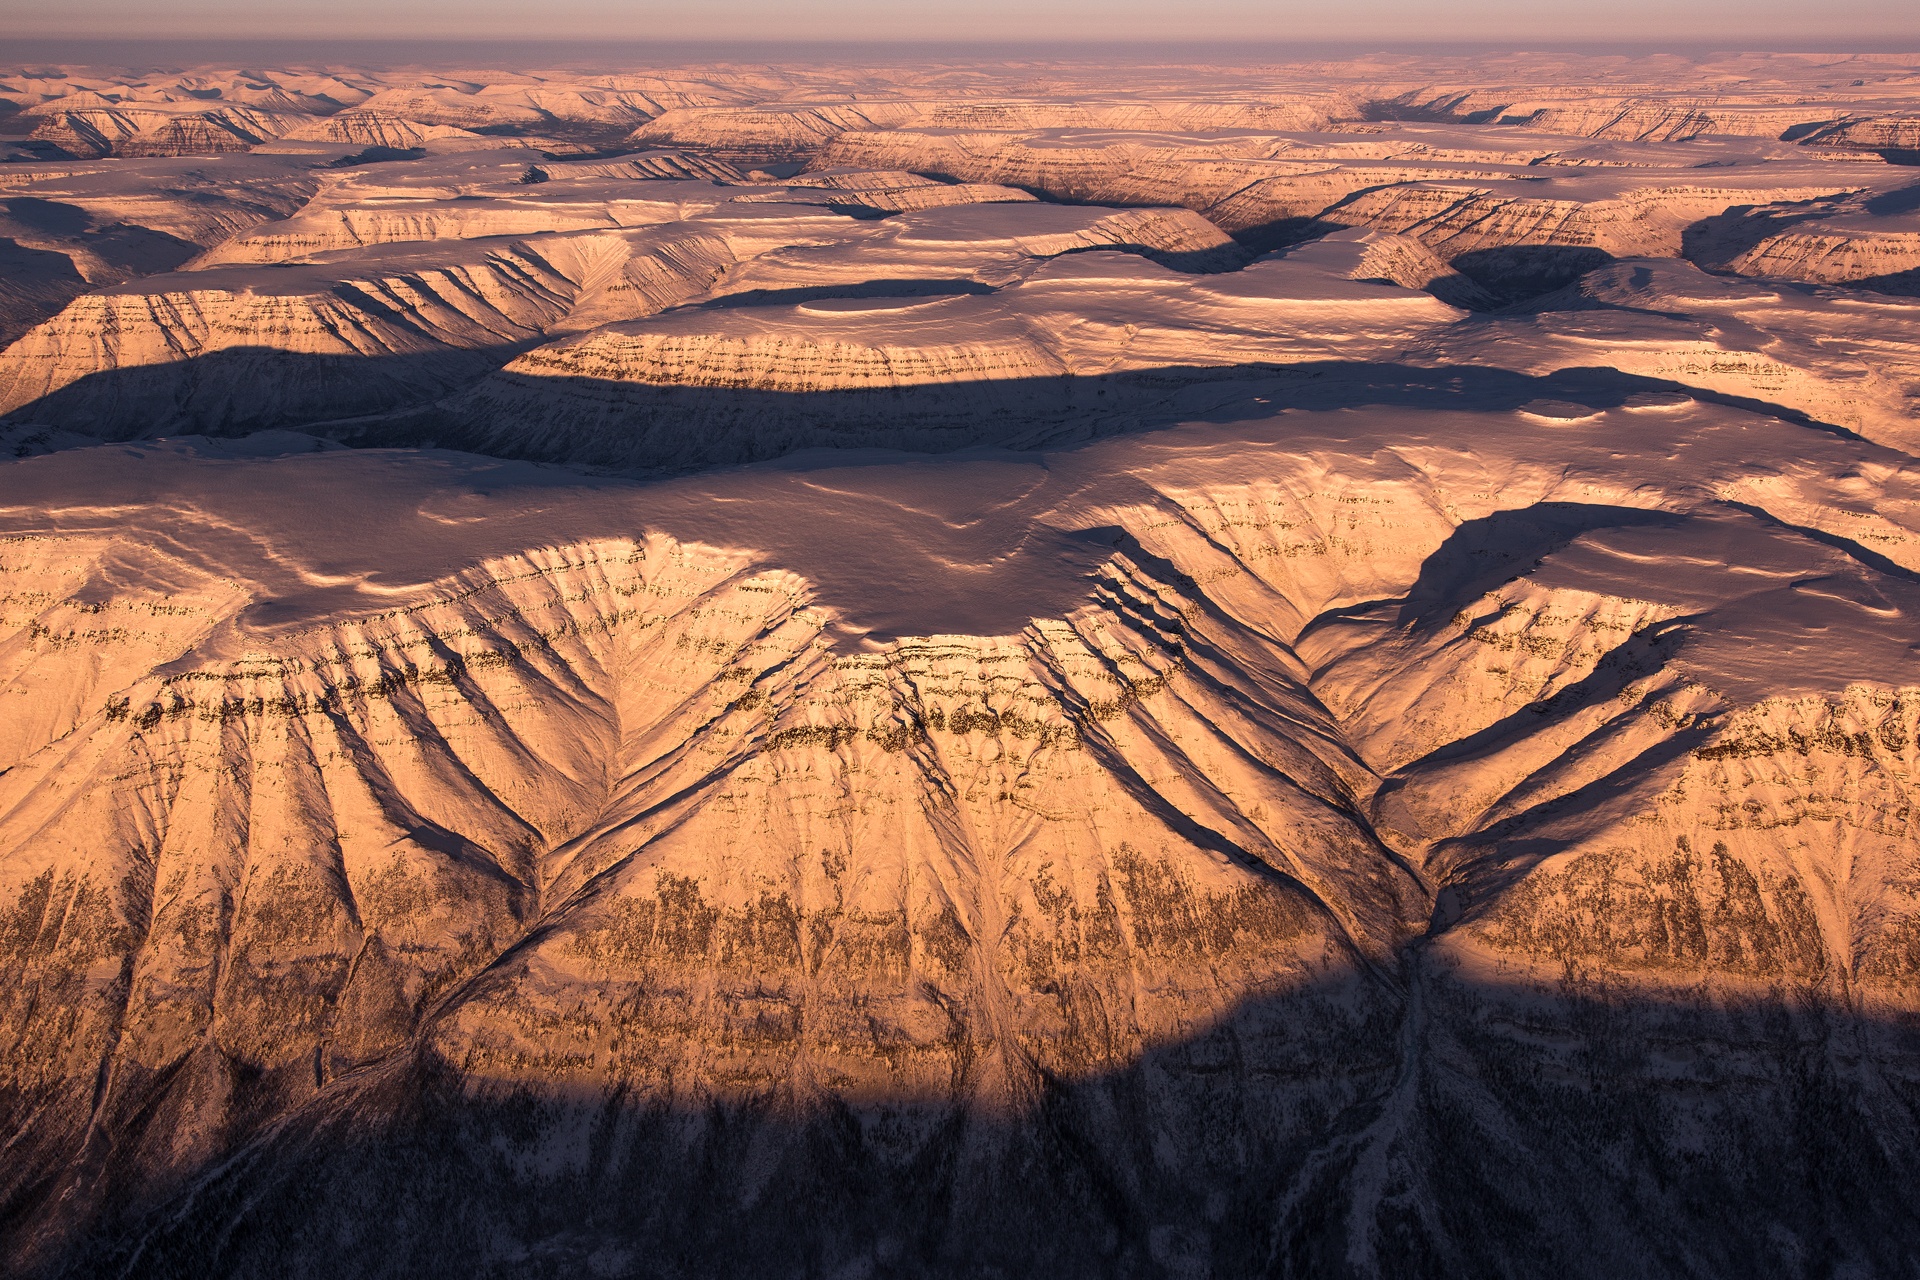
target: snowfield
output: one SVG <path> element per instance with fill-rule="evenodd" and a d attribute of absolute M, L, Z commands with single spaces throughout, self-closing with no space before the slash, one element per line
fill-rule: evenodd
<path fill-rule="evenodd" d="M 1909 1276 L 1920 1259 L 1920 489 L 1920 57 L 1380 58 L 1289 67 L 677 67 L 634 70 L 0 68 L 0 446 L 0 1271 L 19 1276 Z"/>

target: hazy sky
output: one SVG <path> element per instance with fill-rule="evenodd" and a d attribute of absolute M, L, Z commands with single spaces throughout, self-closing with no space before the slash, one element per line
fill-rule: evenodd
<path fill-rule="evenodd" d="M 1708 41 L 1725 48 L 1914 44 L 1920 33 L 1920 5 L 1911 0 L 1467 0 L 972 0 L 510 0 L 0 0 L 0 58 L 5 57 L 5 37 L 458 38 L 733 40 L 1158 40 L 1557 41 Z"/>

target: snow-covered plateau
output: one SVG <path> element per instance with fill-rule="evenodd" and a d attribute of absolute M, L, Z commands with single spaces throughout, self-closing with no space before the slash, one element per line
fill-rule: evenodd
<path fill-rule="evenodd" d="M 596 69 L 0 66 L 0 1170 L 0 1273 L 29 1277 L 1674 1277 L 1920 1276 L 1920 244 L 1920 55 L 1538 56 L 1225 67 L 1071 61 Z"/>

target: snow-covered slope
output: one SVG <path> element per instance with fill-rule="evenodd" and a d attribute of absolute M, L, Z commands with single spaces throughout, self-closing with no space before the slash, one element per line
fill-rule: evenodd
<path fill-rule="evenodd" d="M 1900 55 L 1388 55 L 1272 68 L 1035 56 L 1030 61 L 536 68 L 0 68 L 0 326 L 0 1271 L 10 1276 L 1535 1276 L 1904 1276 L 1920 1253 L 1908 1199 L 1920 1169 L 1920 311 L 1912 300 L 1910 123 L 1920 63 Z"/>
<path fill-rule="evenodd" d="M 1394 1178 L 1435 1167 L 1417 1154 L 1464 1089 L 1478 1137 L 1447 1160 L 1488 1174 L 1537 1137 L 1541 1099 L 1485 1073 L 1517 1053 L 1543 1071 L 1585 1071 L 1579 1009 L 1666 1001 L 1663 1042 L 1739 1067 L 1775 1106 L 1801 1105 L 1716 1009 L 1783 984 L 1905 1009 L 1914 911 L 1904 884 L 1920 673 L 1910 642 L 1920 596 L 1892 562 L 1920 563 L 1920 490 L 1887 452 L 1739 410 L 1653 404 L 1563 421 L 1542 410 L 1299 414 L 1161 433 L 1067 453 L 792 464 L 647 488 L 442 454 L 324 452 L 253 460 L 204 445 L 70 452 L 16 465 L 6 520 L 13 690 L 63 689 L 9 735 L 3 855 L 20 964 L 9 1086 L 41 1100 L 30 1167 L 61 1169 L 85 1115 L 117 1132 L 156 1105 L 173 1119 L 115 1139 L 118 1185 L 139 1204 L 234 1142 L 267 1188 L 299 1166 L 329 1200 L 356 1175 L 282 1144 L 340 1121 L 387 1127 L 394 1092 L 446 1080 L 472 1123 L 518 1096 L 550 1098 L 512 1141 L 563 1177 L 575 1098 L 612 1098 L 627 1142 L 713 1143 L 720 1119 L 790 1095 L 801 1112 L 751 1122 L 771 1161 L 839 1179 L 838 1158 L 810 1154 L 809 1096 L 901 1126 L 873 1160 L 1024 1160 L 1020 1126 L 958 1137 L 936 1114 L 1049 1115 L 1104 1143 L 1108 1122 L 1057 1111 L 1140 1090 L 1140 1130 L 1201 1189 L 1136 1188 L 1127 1202 L 1163 1215 L 1193 1193 L 1252 1209 L 1318 1185 L 1374 1249 L 1393 1202 L 1368 1174 L 1228 1153 L 1194 1108 L 1257 1109 L 1230 1132 L 1279 1138 L 1304 1114 L 1356 1107 Z M 1690 1066 L 1654 1091 L 1673 1129 L 1639 1160 L 1685 1161 L 1692 1130 L 1743 1112 Z M 1059 1185 L 1018 1180 L 982 1201 L 1018 1215 L 1081 1211 Z M 1667 1198 L 1666 1243 L 1697 1238 L 1695 1211 Z M 1231 1044 L 1243 1065 L 1219 1083 L 1196 1065 Z M 1891 1068 L 1898 1042 L 1859 1028 L 1859 1050 Z M 1509 1210 L 1548 1222 L 1557 1182 Z M 1256 1167 L 1284 1181 L 1252 1199 L 1237 1180 Z M 1568 1028 L 1546 1046 L 1505 1019 Z M 171 1226 L 156 1247 L 193 1251 Z"/>

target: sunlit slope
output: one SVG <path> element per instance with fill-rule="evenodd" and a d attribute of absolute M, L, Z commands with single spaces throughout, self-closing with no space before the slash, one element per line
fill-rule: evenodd
<path fill-rule="evenodd" d="M 1913 1273 L 1920 1144 L 1920 463 L 1913 57 L 1900 54 L 1392 54 L 1282 66 L 1188 65 L 1153 57 L 581 68 L 0 68 L 0 1005 L 0 1272 L 30 1276 L 1063 1276 L 1862 1277 Z"/>
<path fill-rule="evenodd" d="M 1586 1071 L 1580 1037 L 1547 1042 L 1500 1027 L 1588 1003 L 1671 1009 L 1664 1042 L 1694 1059 L 1752 1062 L 1754 1089 L 1781 1034 L 1716 1021 L 1720 1004 L 1791 998 L 1896 1018 L 1912 1002 L 1913 487 L 1888 454 L 1724 410 L 1655 408 L 1614 413 L 1613 430 L 1536 425 L 1526 416 L 1288 416 L 1052 455 L 940 467 L 807 465 L 647 488 L 342 451 L 253 462 L 145 450 L 84 481 L 83 452 L 24 462 L 35 502 L 7 515 L 11 696 L 47 709 L 19 724 L 1 777 L 10 994 L 5 1062 L 25 1138 L 8 1193 L 57 1235 L 50 1188 L 110 1186 L 136 1206 L 239 1143 L 273 1183 L 286 1136 L 354 1115 L 386 1125 L 395 1098 L 443 1080 L 473 1107 L 546 1098 L 517 1141 L 535 1168 L 567 1168 L 578 1106 L 682 1117 L 679 1142 L 710 1142 L 703 1116 L 764 1114 L 760 1137 L 783 1167 L 804 1155 L 820 1107 L 896 1117 L 892 1153 L 872 1159 L 1012 1159 L 1036 1110 L 1115 1141 L 1105 1122 L 1062 1120 L 1058 1090 L 1138 1089 L 1164 1161 L 1233 1201 L 1234 1169 L 1260 1168 L 1280 1197 L 1332 1196 L 1359 1269 L 1376 1256 L 1395 1179 L 1428 1177 L 1441 1097 L 1468 1096 L 1491 1151 L 1545 1142 L 1540 1108 L 1465 1064 L 1513 1056 L 1549 1073 Z M 1740 1112 L 1699 1099 L 1702 1065 L 1639 1077 L 1674 1109 L 1671 1146 L 1642 1160 L 1692 1160 L 1689 1129 Z M 998 636 L 913 632 L 984 591 L 1032 603 Z M 1209 1107 L 1242 1107 L 1292 1157 L 1225 1156 Z M 543 547 L 420 578 L 445 547 L 562 534 Z M 1605 443 L 1634 423 L 1683 459 L 1654 482 Z M 993 518 L 945 517 L 944 475 L 971 475 Z M 382 514 L 342 542 L 319 533 L 350 493 Z M 116 494 L 161 475 L 187 505 L 117 507 Z M 1789 437 L 1817 465 L 1806 477 L 1753 465 Z M 844 540 L 835 508 L 920 537 Z M 113 1154 L 80 1182 L 63 1181 L 86 1133 Z M 1904 1052 L 1871 1027 L 1849 1034 L 1885 1070 Z M 1345 458 L 1277 442 L 1304 429 L 1344 441 Z M 1002 1117 L 961 1143 L 940 1114 Z M 1898 1134 L 1871 1095 L 1845 1095 L 1860 1118 Z M 1171 1212 L 1168 1189 L 1127 1192 L 1141 1212 Z M 1232 1042 L 1235 1073 L 1215 1079 L 1199 1061 Z M 1452 1203 L 1444 1187 L 1407 1192 L 1425 1213 Z M 826 588 L 778 563 L 812 553 Z M 1817 476 L 1850 456 L 1850 495 Z M 1712 1167 L 1746 1177 L 1749 1148 Z M 1366 1117 L 1363 1140 L 1327 1118 Z"/>

